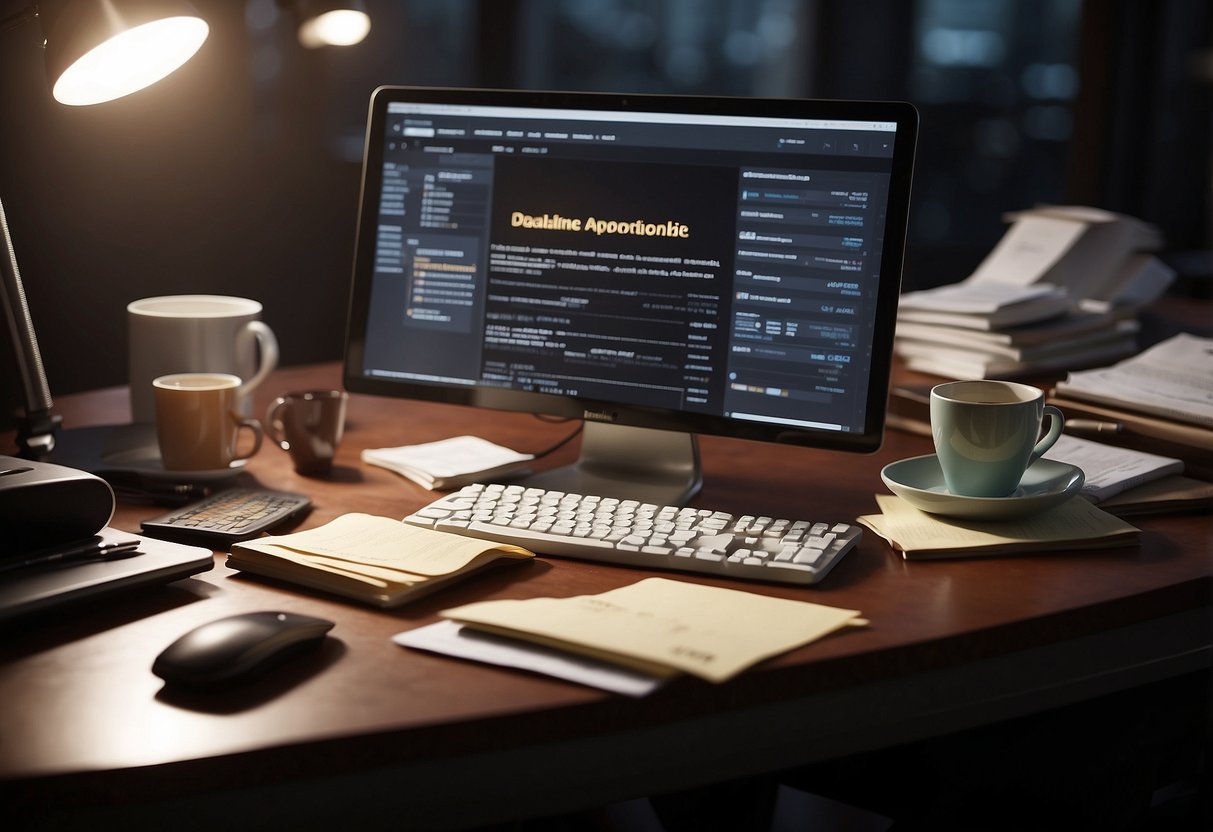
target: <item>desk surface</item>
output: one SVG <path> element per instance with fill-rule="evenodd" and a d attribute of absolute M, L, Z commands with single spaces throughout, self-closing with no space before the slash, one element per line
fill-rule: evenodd
<path fill-rule="evenodd" d="M 372 816 L 387 798 L 405 801 L 418 825 L 448 826 L 553 812 L 835 756 L 1028 712 L 1212 665 L 1213 523 L 1206 513 L 1134 519 L 1143 532 L 1141 547 L 1003 558 L 906 563 L 872 533 L 815 589 L 746 584 L 748 590 L 862 610 L 872 626 L 841 633 L 771 660 L 723 686 L 685 679 L 643 700 L 632 700 L 548 678 L 405 650 L 388 640 L 395 632 L 433 622 L 441 609 L 476 599 L 590 594 L 635 581 L 648 572 L 543 557 L 520 569 L 492 571 L 396 611 L 384 612 L 236 574 L 218 553 L 213 571 L 156 590 L 11 624 L 0 650 L 0 802 L 109 808 L 125 801 L 190 803 L 196 819 L 251 790 L 307 819 L 341 804 Z M 286 453 L 267 444 L 235 481 L 309 493 L 316 505 L 304 528 L 352 510 L 401 517 L 436 496 L 388 472 L 359 463 L 360 450 L 473 433 L 521 450 L 545 447 L 569 429 L 519 414 L 352 396 L 345 439 L 331 478 L 297 476 Z M 874 510 L 881 466 L 892 460 L 929 452 L 929 439 L 890 430 L 877 455 L 847 455 L 709 437 L 701 438 L 705 485 L 694 505 L 778 516 L 849 519 Z M 208 697 L 171 695 L 149 668 L 160 649 L 194 626 L 231 613 L 282 608 L 337 621 L 326 648 L 246 688 Z M 122 422 L 130 417 L 124 388 L 62 398 L 57 404 L 67 427 Z M 340 386 L 340 367 L 330 364 L 278 370 L 259 391 L 258 409 L 286 390 Z M 120 505 L 113 525 L 134 532 L 156 506 Z M 700 575 L 684 580 L 740 586 Z"/>

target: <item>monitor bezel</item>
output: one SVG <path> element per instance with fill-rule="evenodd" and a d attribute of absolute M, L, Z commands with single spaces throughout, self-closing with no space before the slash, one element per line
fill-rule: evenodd
<path fill-rule="evenodd" d="M 897 306 L 900 290 L 918 124 L 917 110 L 908 102 L 749 98 L 389 86 L 380 87 L 372 94 L 368 111 L 342 381 L 349 392 L 420 400 L 648 428 L 868 453 L 879 449 L 883 436 Z M 896 123 L 883 247 L 863 431 L 829 431 L 737 420 L 715 415 L 660 409 L 623 403 L 486 386 L 460 386 L 380 379 L 362 374 L 371 289 L 388 105 L 398 102 L 663 113 L 892 122 Z"/>

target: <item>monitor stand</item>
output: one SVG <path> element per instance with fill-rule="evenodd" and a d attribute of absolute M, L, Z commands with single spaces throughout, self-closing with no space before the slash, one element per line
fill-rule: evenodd
<path fill-rule="evenodd" d="M 690 433 L 590 422 L 585 422 L 579 460 L 572 465 L 531 475 L 521 480 L 520 484 L 573 493 L 632 499 L 659 505 L 682 505 L 698 492 L 702 484 L 702 473 L 696 435 Z"/>

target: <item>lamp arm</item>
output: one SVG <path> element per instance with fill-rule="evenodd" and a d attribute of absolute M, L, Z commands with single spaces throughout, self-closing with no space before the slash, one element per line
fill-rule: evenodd
<path fill-rule="evenodd" d="M 7 323 L 12 339 L 24 393 L 25 411 L 17 426 L 17 440 L 21 454 L 28 457 L 43 458 L 54 449 L 55 432 L 60 420 L 50 412 L 53 404 L 16 257 L 2 201 L 0 201 L 0 242 L 4 243 L 0 251 L 0 293 Z"/>

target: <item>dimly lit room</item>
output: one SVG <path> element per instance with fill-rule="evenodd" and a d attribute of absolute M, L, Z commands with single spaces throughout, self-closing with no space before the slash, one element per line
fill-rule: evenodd
<path fill-rule="evenodd" d="M 5 313 L 0 330 L 0 801 L 20 829 L 133 828 L 596 830 L 1107 830 L 1173 832 L 1213 828 L 1213 10 L 1207 0 L 52 0 L 0 0 L 0 201 Z M 250 632 L 261 631 L 229 683 L 182 676 L 173 660 L 236 619 Z M 105 89 L 103 47 L 127 62 L 123 89 Z M 222 500 L 239 532 L 193 527 Z M 158 80 L 133 80 L 142 49 L 156 54 Z"/>

